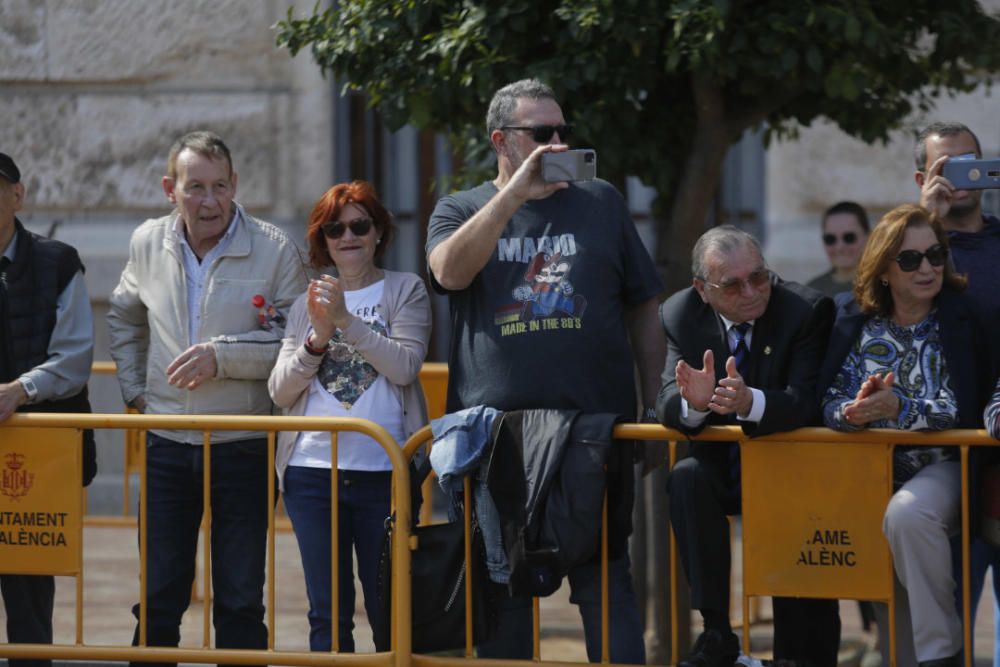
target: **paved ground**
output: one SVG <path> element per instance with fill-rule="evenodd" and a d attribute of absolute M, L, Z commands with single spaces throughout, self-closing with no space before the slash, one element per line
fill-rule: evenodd
<path fill-rule="evenodd" d="M 85 531 L 84 626 L 84 643 L 94 645 L 127 645 L 130 641 L 134 627 L 130 609 L 138 597 L 138 563 L 135 532 L 130 528 L 87 527 Z M 304 650 L 308 648 L 307 604 L 297 546 L 293 534 L 279 531 L 276 543 L 276 647 L 280 650 Z M 568 593 L 565 585 L 559 593 L 542 601 L 542 657 L 547 660 L 586 661 L 577 609 L 568 603 Z M 57 582 L 56 642 L 71 644 L 75 641 L 75 580 L 61 577 Z M 861 655 L 860 646 L 873 644 L 873 637 L 861 632 L 856 602 L 841 602 L 844 640 L 841 660 L 855 662 Z M 990 666 L 993 647 L 992 632 L 993 612 L 985 600 L 980 607 L 976 629 L 976 664 L 982 667 Z M 195 602 L 185 617 L 181 644 L 194 647 L 202 645 L 203 604 Z M 356 635 L 359 651 L 373 651 L 359 598 Z M 771 629 L 766 624 L 753 628 L 753 637 L 765 645 Z M 5 615 L 0 611 L 0 631 L 5 625 Z M 769 609 L 763 604 L 763 615 L 769 617 Z"/>

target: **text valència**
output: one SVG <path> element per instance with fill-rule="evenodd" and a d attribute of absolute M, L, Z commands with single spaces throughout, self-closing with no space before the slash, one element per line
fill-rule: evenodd
<path fill-rule="evenodd" d="M 851 538 L 847 530 L 821 530 L 817 529 L 810 538 L 806 539 L 805 548 L 801 550 L 796 565 L 830 567 L 854 567 L 857 562 L 856 553 L 853 549 Z"/>

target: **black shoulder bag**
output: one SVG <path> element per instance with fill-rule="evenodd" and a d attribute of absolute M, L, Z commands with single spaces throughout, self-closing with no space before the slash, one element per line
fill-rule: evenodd
<path fill-rule="evenodd" d="M 412 620 L 412 652 L 429 653 L 463 648 L 465 644 L 465 585 L 471 579 L 473 608 L 472 612 L 473 644 L 482 643 L 492 635 L 497 623 L 495 585 L 489 578 L 484 541 L 477 521 L 473 518 L 470 572 L 466 571 L 464 547 L 464 520 L 413 527 L 412 534 L 416 537 L 417 549 L 411 552 Z M 394 514 L 386 520 L 385 534 L 378 570 L 377 587 L 380 611 L 386 628 L 391 628 L 391 541 L 396 518 Z M 416 495 L 430 471 L 430 463 L 427 459 L 411 476 L 412 489 Z M 389 651 L 391 632 L 376 644 L 376 651 Z M 415 525 L 417 512 L 415 508 L 413 519 Z"/>

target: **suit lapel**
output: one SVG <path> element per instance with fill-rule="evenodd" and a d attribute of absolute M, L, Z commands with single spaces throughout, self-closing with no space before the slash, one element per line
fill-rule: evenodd
<path fill-rule="evenodd" d="M 773 318 L 769 316 L 774 297 L 772 292 L 772 299 L 764 313 L 759 319 L 755 321 L 752 330 L 752 337 L 748 362 L 749 364 L 748 377 L 744 378 L 747 385 L 761 387 L 769 386 L 766 380 L 769 377 L 773 360 L 775 345 L 774 337 L 775 333 Z"/>

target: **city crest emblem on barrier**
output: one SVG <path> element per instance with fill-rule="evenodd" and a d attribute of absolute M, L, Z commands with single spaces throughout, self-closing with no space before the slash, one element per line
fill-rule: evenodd
<path fill-rule="evenodd" d="M 11 451 L 4 456 L 5 466 L 0 473 L 0 493 L 16 501 L 27 495 L 33 485 L 35 475 L 24 468 L 25 455 Z"/>

